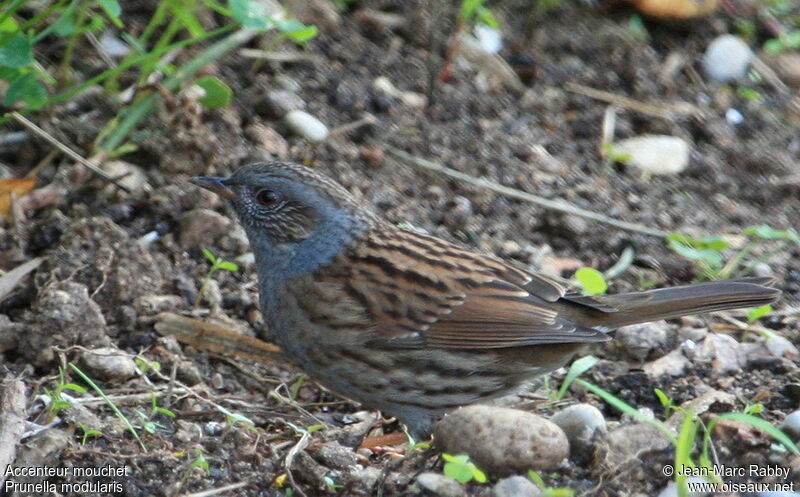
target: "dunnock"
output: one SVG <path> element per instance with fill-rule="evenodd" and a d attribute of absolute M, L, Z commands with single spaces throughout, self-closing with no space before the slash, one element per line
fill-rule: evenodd
<path fill-rule="evenodd" d="M 195 178 L 193 182 L 230 200 L 246 231 L 255 255 L 262 313 L 278 344 L 293 363 L 331 390 L 397 417 L 416 435 L 430 434 L 439 416 L 457 407 L 509 394 L 527 380 L 560 367 L 587 344 L 610 340 L 607 331 L 626 325 L 710 311 L 763 305 L 774 301 L 781 292 L 768 286 L 769 277 L 704 283 L 627 294 L 589 297 L 565 293 L 565 287 L 543 275 L 524 271 L 489 256 L 455 246 L 443 240 L 396 227 L 375 215 L 333 180 L 307 167 L 274 161 L 243 167 L 229 178 Z"/>

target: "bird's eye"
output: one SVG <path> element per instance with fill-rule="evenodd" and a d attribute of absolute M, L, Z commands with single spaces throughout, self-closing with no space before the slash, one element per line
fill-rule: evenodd
<path fill-rule="evenodd" d="M 262 189 L 257 192 L 255 197 L 257 202 L 264 207 L 272 207 L 280 201 L 280 196 L 277 192 L 270 190 L 266 189 Z"/>

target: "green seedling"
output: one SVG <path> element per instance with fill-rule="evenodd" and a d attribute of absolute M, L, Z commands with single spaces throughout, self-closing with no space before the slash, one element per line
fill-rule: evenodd
<path fill-rule="evenodd" d="M 749 310 L 747 314 L 747 319 L 749 324 L 753 324 L 770 313 L 773 309 L 772 305 L 767 304 L 762 306 L 756 307 Z"/>
<path fill-rule="evenodd" d="M 566 375 L 556 396 L 556 400 L 560 400 L 564 398 L 570 386 L 577 378 L 590 369 L 599 362 L 599 359 L 590 355 L 591 356 L 586 356 L 574 361 L 571 365 Z"/>
<path fill-rule="evenodd" d="M 220 270 L 235 272 L 239 269 L 238 265 L 230 261 L 227 261 L 214 255 L 210 250 L 203 248 L 202 251 L 203 255 L 211 262 L 211 266 L 206 274 L 201 281 L 201 287 L 195 301 L 195 307 L 198 307 L 206 289 L 208 283 L 216 272 Z"/>
<path fill-rule="evenodd" d="M 791 230 L 779 230 L 763 224 L 749 227 L 740 232 L 747 240 L 743 247 L 734 253 L 728 241 L 719 235 L 697 238 L 688 235 L 676 233 L 671 234 L 666 237 L 667 246 L 677 254 L 685 258 L 693 261 L 699 270 L 701 279 L 710 280 L 724 279 L 747 276 L 753 273 L 753 269 L 757 264 L 771 260 L 776 255 L 786 250 L 793 244 L 800 245 L 800 235 Z M 756 248 L 760 248 L 763 254 L 756 257 L 753 253 Z"/>
<path fill-rule="evenodd" d="M 454 455 L 443 453 L 442 456 L 445 462 L 443 472 L 446 476 L 455 480 L 462 484 L 474 481 L 478 483 L 484 483 L 488 480 L 486 474 L 475 466 L 467 454 Z"/>
<path fill-rule="evenodd" d="M 529 470 L 527 474 L 528 478 L 542 490 L 542 497 L 574 497 L 575 491 L 572 489 L 564 487 L 556 487 L 548 486 L 540 474 L 533 470 Z"/>
<path fill-rule="evenodd" d="M 595 269 L 588 267 L 582 267 L 575 272 L 574 277 L 581 289 L 583 294 L 589 296 L 602 294 L 606 292 L 608 288 L 608 285 L 603 274 Z"/>
<path fill-rule="evenodd" d="M 90 436 L 91 437 L 95 437 L 103 435 L 103 433 L 101 430 L 93 429 L 89 429 L 81 422 L 79 426 L 83 433 L 82 440 L 81 444 L 85 446 Z"/>
<path fill-rule="evenodd" d="M 674 401 L 664 392 L 661 389 L 655 388 L 654 391 L 655 394 L 662 406 L 664 410 L 663 412 L 665 417 L 669 416 L 673 410 L 678 410 L 674 405 Z"/>
<path fill-rule="evenodd" d="M 88 391 L 83 387 L 74 383 L 67 383 L 63 369 L 59 367 L 59 379 L 54 388 L 50 389 L 45 388 L 44 392 L 50 400 L 46 410 L 48 423 L 56 418 L 62 410 L 67 408 L 72 404 L 62 396 L 64 391 L 69 390 L 80 394 L 84 394 Z"/>

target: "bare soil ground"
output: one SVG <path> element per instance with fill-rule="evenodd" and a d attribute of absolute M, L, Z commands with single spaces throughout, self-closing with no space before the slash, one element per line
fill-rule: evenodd
<path fill-rule="evenodd" d="M 62 467 L 128 466 L 128 477 L 95 480 L 120 482 L 125 496 L 176 495 L 242 483 L 228 495 L 274 496 L 291 494 L 285 463 L 290 452 L 294 485 L 308 495 L 376 495 L 423 495 L 413 481 L 417 472 L 442 466 L 435 457 L 403 460 L 391 450 L 353 450 L 365 435 L 397 431 L 398 425 L 324 391 L 291 367 L 258 365 L 223 353 L 208 353 L 159 335 L 153 328 L 158 312 L 168 311 L 206 318 L 209 313 L 249 335 L 263 335 L 252 268 L 240 257 L 250 250 L 225 205 L 186 182 L 194 175 L 227 175 L 245 162 L 276 157 L 301 162 L 329 173 L 393 222 L 407 223 L 475 249 L 568 277 L 578 264 L 607 270 L 627 246 L 635 247 L 636 262 L 612 284 L 611 292 L 635 289 L 645 280 L 674 285 L 697 278 L 696 268 L 667 249 L 662 240 L 552 211 L 410 166 L 390 153 L 392 147 L 468 174 L 663 231 L 696 234 L 740 234 L 745 226 L 766 223 L 781 229 L 800 228 L 800 182 L 787 180 L 800 172 L 800 116 L 791 104 L 792 91 L 781 93 L 765 82 L 753 83 L 760 97 L 752 101 L 705 78 L 698 62 L 711 38 L 733 30 L 734 17 L 722 11 L 707 19 L 683 23 L 645 22 L 649 38 L 635 38 L 627 26 L 633 11 L 626 7 L 606 11 L 569 1 L 530 23 L 530 2 L 502 2 L 496 10 L 507 40 L 501 56 L 516 61 L 526 85 L 510 90 L 474 65 L 456 62 L 451 78 L 430 90 L 453 30 L 452 12 L 415 2 L 359 2 L 338 13 L 338 25 L 322 25 L 299 61 L 259 63 L 236 53 L 206 69 L 234 87 L 233 105 L 213 112 L 175 97 L 134 136 L 139 150 L 121 158 L 136 167 L 146 182 L 127 195 L 86 176 L 58 200 L 29 214 L 24 223 L 0 231 L 0 259 L 6 269 L 38 256 L 43 264 L 0 303 L 3 374 L 21 377 L 27 389 L 28 420 L 44 425 L 49 418 L 39 395 L 56 388 L 61 367 L 73 383 L 84 384 L 66 364 L 82 364 L 83 350 L 112 345 L 160 365 L 160 370 L 127 376 L 115 370 L 94 380 L 119 406 L 139 429 L 146 452 L 101 399 L 59 412 L 61 423 L 25 440 L 20 456 L 26 463 Z M 799 407 L 797 357 L 763 358 L 732 372 L 715 369 L 712 359 L 694 362 L 681 376 L 651 377 L 619 346 L 611 344 L 594 351 L 603 361 L 584 377 L 635 406 L 663 413 L 653 388 L 663 389 L 678 405 L 712 389 L 733 393 L 736 400 L 710 411 L 740 411 L 748 404 L 764 404 L 763 418 L 775 424 Z M 609 103 L 584 95 L 581 86 L 663 106 L 672 116 L 660 117 L 623 107 L 617 111 L 617 137 L 667 133 L 692 143 L 689 169 L 678 175 L 648 176 L 629 166 L 605 163 L 598 153 L 603 119 Z M 573 488 L 579 495 L 656 495 L 669 481 L 660 471 L 675 455 L 671 448 L 649 452 L 621 467 L 576 455 L 544 477 L 549 485 Z M 79 148 L 88 145 L 119 106 L 97 89 L 35 120 L 58 138 Z M 739 427 L 716 437 L 718 455 L 726 465 L 769 464 L 794 468 L 791 478 L 797 481 L 800 462 L 757 431 Z M 766 262 L 786 295 L 762 325 L 796 344 L 800 322 L 790 311 L 800 301 L 800 246 L 793 245 Z M 318 145 L 291 135 L 266 100 L 267 92 L 289 88 L 305 103 L 305 109 L 333 130 L 372 114 L 377 123 L 335 133 Z M 680 347 L 679 329 L 709 329 L 748 342 L 759 341 L 718 318 L 671 323 L 669 339 L 645 358 L 652 361 Z M 31 136 L 24 145 L 0 149 L 0 158 L 14 176 L 23 176 L 50 152 L 50 145 Z M 567 404 L 582 401 L 596 404 L 610 422 L 621 421 L 620 413 L 585 391 L 576 390 L 562 403 L 537 395 L 525 407 L 546 416 Z M 240 272 L 218 272 L 198 307 L 194 305 L 208 263 L 200 252 L 201 246 L 242 265 Z M 426 107 L 416 108 L 374 88 L 375 78 L 386 77 L 396 88 L 433 98 Z M 77 172 L 71 161 L 57 156 L 38 175 L 41 187 Z M 399 14 L 404 21 L 396 28 L 365 21 L 364 7 Z M 125 9 L 128 25 L 149 17 L 152 5 L 143 1 Z M 490 495 L 491 484 L 469 484 L 468 495 Z M 745 120 L 736 126 L 724 118 L 728 108 L 738 108 Z M 87 52 L 82 69 L 90 75 L 100 63 Z M 319 424 L 328 428 L 305 435 L 298 429 Z M 158 405 L 176 414 L 153 413 L 152 393 Z M 51 46 L 54 60 L 65 47 Z M 233 422 L 245 415 L 254 425 Z M 182 386 L 169 382 L 172 369 Z M 666 61 L 684 61 L 673 71 Z M 97 396 L 67 391 L 74 398 Z M 89 428 L 102 432 L 83 438 Z"/>

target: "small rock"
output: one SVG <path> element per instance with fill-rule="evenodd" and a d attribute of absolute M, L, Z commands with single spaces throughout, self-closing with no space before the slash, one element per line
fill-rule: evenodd
<path fill-rule="evenodd" d="M 182 248 L 186 250 L 198 250 L 204 247 L 208 247 L 213 241 L 218 240 L 230 231 L 231 224 L 231 220 L 212 210 L 203 208 L 189 210 L 181 216 L 179 222 L 179 242 Z"/>
<path fill-rule="evenodd" d="M 416 481 L 419 486 L 429 494 L 439 497 L 461 497 L 465 495 L 464 490 L 460 484 L 454 480 L 448 477 L 438 473 L 428 472 L 424 472 L 417 476 Z"/>
<path fill-rule="evenodd" d="M 708 334 L 708 329 L 704 328 L 682 327 L 678 332 L 678 337 L 681 342 L 688 340 L 695 342 L 701 342 Z"/>
<path fill-rule="evenodd" d="M 222 434 L 225 425 L 219 422 L 215 421 L 211 421 L 204 424 L 203 430 L 207 436 L 218 436 Z"/>
<path fill-rule="evenodd" d="M 621 423 L 626 424 L 640 423 L 642 418 L 655 419 L 655 415 L 652 409 L 648 407 L 640 407 L 636 409 L 637 415 L 635 416 L 630 413 L 623 413 L 620 419 Z"/>
<path fill-rule="evenodd" d="M 662 135 L 644 135 L 617 141 L 613 146 L 614 153 L 627 156 L 625 162 L 646 172 L 657 175 L 662 174 L 666 175 L 679 173 L 687 168 L 689 161 L 690 145 L 684 140 L 678 137 Z"/>
<path fill-rule="evenodd" d="M 277 119 L 283 118 L 290 112 L 294 110 L 303 110 L 307 107 L 305 101 L 292 91 L 284 90 L 271 90 L 266 93 L 258 104 L 257 110 L 264 115 Z"/>
<path fill-rule="evenodd" d="M 27 440 L 19 446 L 18 454 L 14 466 L 18 468 L 29 468 L 28 471 L 35 475 L 38 468 L 42 468 L 46 472 L 48 467 L 58 467 L 62 451 L 66 449 L 72 438 L 72 429 L 51 428 Z M 22 483 L 35 483 L 43 481 L 41 476 L 28 476 L 24 473 L 19 477 L 14 477 L 14 481 Z"/>
<path fill-rule="evenodd" d="M 72 345 L 96 346 L 110 345 L 110 341 L 106 333 L 106 323 L 99 305 L 90 298 L 87 287 L 79 283 L 67 280 L 44 288 L 38 297 L 34 309 L 34 322 L 31 329 L 36 329 L 37 333 L 26 333 L 20 336 L 17 350 L 37 365 L 43 365 L 52 359 L 52 346 L 66 347 Z"/>
<path fill-rule="evenodd" d="M 460 227 L 464 226 L 473 216 L 473 209 L 471 201 L 467 198 L 462 196 L 456 196 L 452 198 L 450 207 L 447 211 L 444 218 L 445 224 Z"/>
<path fill-rule="evenodd" d="M 179 380 L 190 386 L 195 386 L 203 381 L 203 377 L 196 365 L 191 361 L 186 360 L 178 362 L 176 375 Z"/>
<path fill-rule="evenodd" d="M 198 425 L 178 418 L 175 422 L 176 424 L 176 429 L 175 438 L 179 441 L 183 443 L 196 442 L 200 441 L 203 435 L 202 431 Z"/>
<path fill-rule="evenodd" d="M 532 481 L 525 477 L 521 476 L 513 476 L 499 480 L 492 489 L 491 497 L 542 497 L 542 491 Z"/>
<path fill-rule="evenodd" d="M 775 357 L 787 357 L 794 358 L 798 356 L 798 349 L 794 344 L 785 337 L 773 333 L 765 340 L 764 344 L 767 350 Z"/>
<path fill-rule="evenodd" d="M 209 383 L 212 388 L 216 390 L 221 390 L 224 386 L 224 378 L 220 373 L 216 372 L 209 378 Z"/>
<path fill-rule="evenodd" d="M 665 450 L 671 447 L 671 443 L 659 429 L 649 423 L 639 423 L 628 425 L 623 425 L 608 433 L 608 450 L 606 456 L 606 463 L 613 468 L 630 463 L 641 458 L 645 453 Z"/>
<path fill-rule="evenodd" d="M 616 332 L 615 337 L 629 356 L 640 361 L 645 360 L 651 352 L 665 346 L 669 337 L 669 328 L 665 321 L 657 321 L 655 322 L 644 323 L 621 327 Z"/>
<path fill-rule="evenodd" d="M 769 55 L 762 57 L 765 61 L 778 75 L 786 84 L 794 86 L 800 86 L 800 53 L 788 51 L 775 55 Z"/>
<path fill-rule="evenodd" d="M 534 414 L 514 409 L 488 406 L 475 405 L 462 408 L 446 416 L 437 426 L 435 434 L 435 443 L 445 452 L 453 454 L 467 453 L 478 467 L 492 475 L 500 477 L 533 469 L 537 470 L 554 468 L 569 454 L 569 446 L 567 438 L 563 431 L 555 424 Z"/>
<path fill-rule="evenodd" d="M 107 31 L 100 37 L 99 42 L 100 47 L 109 57 L 116 58 L 124 58 L 130 51 L 130 47 L 116 36 L 112 35 L 110 31 Z"/>
<path fill-rule="evenodd" d="M 747 43 L 737 36 L 731 35 L 721 35 L 714 39 L 709 45 L 702 59 L 702 65 L 707 75 L 718 82 L 723 83 L 737 80 L 744 77 L 754 55 Z"/>
<path fill-rule="evenodd" d="M 349 468 L 347 476 L 347 488 L 349 488 L 353 495 L 370 495 L 373 491 L 382 474 L 382 470 L 378 467 L 372 466 L 363 467 L 358 464 Z"/>
<path fill-rule="evenodd" d="M 571 453 L 574 454 L 591 450 L 591 445 L 596 433 L 605 433 L 606 429 L 606 422 L 601 412 L 593 405 L 583 403 L 571 406 L 553 415 L 550 420 L 561 428 L 564 432 L 570 444 Z"/>
<path fill-rule="evenodd" d="M 124 380 L 136 375 L 136 367 L 135 363 L 131 357 L 118 349 L 111 347 L 104 347 L 85 351 L 81 357 L 83 365 L 91 376 L 103 380 Z"/>
<path fill-rule="evenodd" d="M 794 440 L 800 440 L 800 410 L 796 410 L 787 416 L 783 421 L 780 426 L 782 430 Z"/>
<path fill-rule="evenodd" d="M 285 116 L 284 121 L 289 128 L 296 134 L 313 142 L 320 142 L 325 140 L 329 133 L 328 127 L 318 119 L 305 111 L 299 110 L 292 110 Z"/>
<path fill-rule="evenodd" d="M 655 378 L 667 375 L 672 376 L 681 376 L 691 364 L 681 349 L 677 349 L 655 360 L 643 365 L 643 369 L 650 377 Z"/>
<path fill-rule="evenodd" d="M 150 295 L 138 298 L 134 303 L 134 308 L 137 314 L 142 315 L 151 316 L 163 312 L 174 311 L 184 305 L 184 299 L 176 295 Z"/>
<path fill-rule="evenodd" d="M 758 262 L 753 267 L 753 272 L 754 276 L 761 277 L 773 277 L 774 273 L 773 269 L 767 263 L 763 262 Z"/>
<path fill-rule="evenodd" d="M 143 169 L 138 166 L 119 160 L 115 160 L 103 163 L 100 167 L 110 176 L 117 179 L 117 183 L 129 189 L 131 193 L 126 193 L 112 185 L 108 185 L 105 190 L 107 193 L 121 193 L 126 196 L 137 196 L 144 192 L 149 191 L 151 188 L 147 181 L 147 176 Z"/>
<path fill-rule="evenodd" d="M 684 420 L 685 412 L 691 412 L 698 416 L 706 412 L 714 405 L 716 410 L 721 409 L 724 411 L 732 411 L 736 403 L 736 397 L 730 393 L 718 390 L 709 390 L 697 397 L 687 401 L 680 405 L 681 410 L 676 412 L 667 419 L 665 424 L 675 430 L 680 429 L 680 425 Z"/>
<path fill-rule="evenodd" d="M 356 464 L 357 460 L 352 448 L 343 446 L 337 442 L 333 441 L 321 445 L 314 456 L 320 463 L 327 467 L 335 469 L 346 469 Z"/>
<path fill-rule="evenodd" d="M 276 130 L 262 123 L 252 123 L 244 130 L 248 137 L 252 140 L 262 149 L 271 155 L 277 158 L 284 159 L 288 157 L 289 149 L 287 142 Z"/>
<path fill-rule="evenodd" d="M 679 497 L 678 487 L 674 481 L 672 481 L 660 492 L 657 497 Z M 690 476 L 686 478 L 687 485 L 703 485 L 708 484 L 704 477 Z M 689 492 L 690 495 L 706 495 L 701 493 Z"/>
<path fill-rule="evenodd" d="M 746 358 L 741 350 L 740 344 L 732 336 L 715 333 L 710 333 L 699 347 L 700 353 L 698 358 L 702 360 L 710 360 L 714 371 L 720 374 L 740 371 L 743 366 L 746 362 Z"/>

